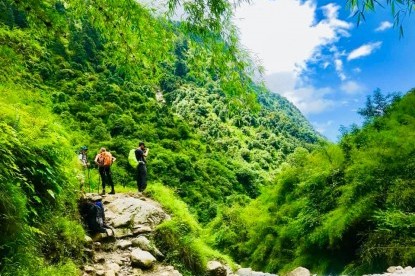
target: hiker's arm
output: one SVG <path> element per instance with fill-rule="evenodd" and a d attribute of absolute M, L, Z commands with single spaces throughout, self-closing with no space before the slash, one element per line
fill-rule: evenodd
<path fill-rule="evenodd" d="M 94 162 L 98 165 L 98 156 L 100 155 L 96 155 L 95 160 L 94 158 Z"/>

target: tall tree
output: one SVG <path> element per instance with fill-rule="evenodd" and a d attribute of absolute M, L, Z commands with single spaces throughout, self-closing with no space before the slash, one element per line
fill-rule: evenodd
<path fill-rule="evenodd" d="M 358 114 L 362 116 L 363 116 L 366 121 L 367 122 L 372 120 L 373 118 L 378 117 L 384 115 L 387 109 L 395 100 L 399 98 L 399 95 L 395 93 L 394 95 L 390 93 L 386 95 L 383 94 L 379 88 L 377 88 L 374 92 L 373 90 L 373 95 L 368 95 L 367 98 L 366 102 L 365 107 L 358 110 Z"/>

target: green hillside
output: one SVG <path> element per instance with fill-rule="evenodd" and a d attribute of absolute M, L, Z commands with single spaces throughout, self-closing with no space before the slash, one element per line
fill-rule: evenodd
<path fill-rule="evenodd" d="M 6 275 L 26 274 L 38 267 L 37 274 L 73 275 L 83 258 L 81 250 L 83 234 L 76 208 L 76 201 L 79 195 L 78 169 L 75 152 L 83 145 L 88 145 L 90 161 L 102 145 L 108 148 L 117 159 L 113 169 L 116 188 L 123 186 L 135 187 L 135 169 L 130 167 L 127 160 L 128 152 L 142 140 L 152 150 L 148 162 L 150 184 L 158 182 L 172 189 L 186 203 L 198 222 L 204 224 L 212 220 L 223 206 L 235 200 L 247 201 L 258 196 L 261 189 L 271 183 L 275 169 L 299 146 L 311 149 L 320 138 L 296 108 L 285 99 L 268 93 L 262 86 L 253 82 L 251 76 L 256 69 L 245 53 L 238 48 L 236 41 L 223 40 L 218 34 L 196 32 L 186 26 L 155 16 L 134 1 L 23 1 L 3 0 L 0 4 L 0 71 L 2 143 L 2 196 L 0 202 L 1 225 L 8 225 L 0 244 L 1 259 L 0 272 Z M 98 177 L 93 169 L 91 185 L 94 191 L 98 185 Z"/>
<path fill-rule="evenodd" d="M 298 145 L 309 148 L 318 140 L 318 136 L 297 109 L 284 99 L 267 93 L 264 89 L 251 82 L 248 73 L 248 62 L 237 57 L 238 51 L 229 49 L 223 41 L 181 31 L 180 26 L 174 25 L 160 18 L 155 18 L 137 4 L 127 1 L 117 3 L 98 1 L 87 7 L 80 1 L 66 2 L 44 1 L 39 4 L 3 3 L 3 9 L 7 11 L 1 32 L 3 64 L 2 81 L 40 89 L 52 103 L 51 108 L 68 128 L 82 132 L 83 137 L 72 141 L 74 147 L 86 144 L 90 146 L 91 159 L 100 147 L 105 146 L 119 159 L 114 170 L 116 182 L 125 185 L 134 185 L 134 170 L 127 165 L 127 153 L 142 139 L 152 150 L 149 167 L 151 181 L 157 180 L 177 189 L 182 198 L 194 208 L 201 221 L 207 221 L 216 215 L 215 209 L 207 211 L 203 206 L 215 206 L 231 194 L 240 193 L 255 197 L 269 178 L 269 171 L 276 168 Z M 165 97 L 165 101 L 156 101 L 156 92 Z"/>
<path fill-rule="evenodd" d="M 321 274 L 336 274 L 361 275 L 365 273 L 383 272 L 390 266 L 398 264 L 404 266 L 413 264 L 415 246 L 414 242 L 415 212 L 413 200 L 414 193 L 415 145 L 415 91 L 412 90 L 400 100 L 396 101 L 382 113 L 368 118 L 368 122 L 362 129 L 354 128 L 343 136 L 338 145 L 325 144 L 311 152 L 299 147 L 282 165 L 273 185 L 268 186 L 258 198 L 248 204 L 244 202 L 228 207 L 210 226 L 212 235 L 211 243 L 248 266 L 268 271 L 287 271 L 301 265 Z"/>
<path fill-rule="evenodd" d="M 308 267 L 313 273 L 357 275 L 385 270 L 389 265 L 408 265 L 415 262 L 414 226 L 415 116 L 415 91 L 411 91 L 381 112 L 361 112 L 368 120 L 362 128 L 353 128 L 345 133 L 338 144 L 330 144 L 317 134 L 297 109 L 281 96 L 269 93 L 263 85 L 253 81 L 257 68 L 238 44 L 237 37 L 231 32 L 226 35 L 196 28 L 155 15 L 132 0 L 61 1 L 49 0 L 2 0 L 0 4 L 0 165 L 0 225 L 3 233 L 0 238 L 0 275 L 76 275 L 86 257 L 82 250 L 84 234 L 77 208 L 77 200 L 81 194 L 79 186 L 80 166 L 75 154 L 83 144 L 89 147 L 89 161 L 104 145 L 117 159 L 112 169 L 117 191 L 135 189 L 135 169 L 128 164 L 128 153 L 143 140 L 150 149 L 148 160 L 149 180 L 148 193 L 172 213 L 175 219 L 159 228 L 160 243 L 174 252 L 165 259 L 182 270 L 184 275 L 200 275 L 206 261 L 212 258 L 231 261 L 226 254 L 236 262 L 257 270 L 283 273 L 299 266 Z M 97 170 L 93 168 L 86 189 L 97 190 L 99 183 Z"/>

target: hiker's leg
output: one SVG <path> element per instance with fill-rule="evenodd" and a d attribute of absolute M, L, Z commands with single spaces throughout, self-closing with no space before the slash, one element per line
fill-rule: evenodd
<path fill-rule="evenodd" d="M 109 193 L 113 194 L 115 193 L 114 186 L 114 182 L 113 182 L 111 169 L 112 168 L 108 167 L 107 174 L 108 178 L 108 182 L 111 187 L 111 192 Z"/>
<path fill-rule="evenodd" d="M 140 168 L 140 164 L 138 164 L 137 167 L 137 186 L 138 192 L 140 192 L 141 182 L 141 177 Z"/>
<path fill-rule="evenodd" d="M 142 185 L 142 191 L 144 191 L 146 189 L 147 185 L 147 170 L 145 165 L 143 165 L 143 174 L 142 178 L 143 176 Z"/>
<path fill-rule="evenodd" d="M 140 164 L 138 168 L 138 186 L 139 192 L 143 192 L 145 189 L 147 184 L 146 183 L 146 173 L 147 175 L 146 166 L 144 164 Z"/>
<path fill-rule="evenodd" d="M 103 191 L 101 192 L 105 194 L 105 190 L 106 182 L 107 181 L 106 176 L 105 167 L 99 167 L 99 172 L 101 177 L 102 187 Z"/>

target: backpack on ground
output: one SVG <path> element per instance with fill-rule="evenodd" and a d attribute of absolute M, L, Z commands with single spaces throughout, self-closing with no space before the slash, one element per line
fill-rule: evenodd
<path fill-rule="evenodd" d="M 89 230 L 93 233 L 95 233 L 99 232 L 104 233 L 106 232 L 105 228 L 104 219 L 104 211 L 99 205 L 92 203 L 90 203 L 87 218 L 87 222 Z"/>
<path fill-rule="evenodd" d="M 103 208 L 99 204 L 95 203 L 94 206 L 95 204 L 96 212 L 96 221 L 100 228 L 104 228 L 104 212 Z"/>
<path fill-rule="evenodd" d="M 108 152 L 104 152 L 100 153 L 97 161 L 99 166 L 102 167 L 107 167 L 111 166 L 112 162 L 112 155 Z"/>

